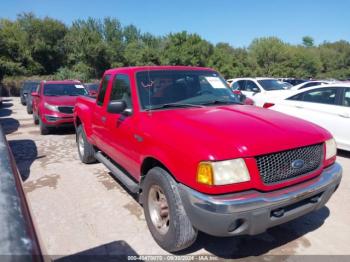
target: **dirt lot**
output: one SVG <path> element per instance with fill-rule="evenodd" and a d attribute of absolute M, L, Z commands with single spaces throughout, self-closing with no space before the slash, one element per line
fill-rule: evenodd
<path fill-rule="evenodd" d="M 41 137 L 38 127 L 33 124 L 32 116 L 27 114 L 24 106 L 20 105 L 18 97 L 7 100 L 0 112 L 0 121 L 4 128 L 22 177 L 25 191 L 32 210 L 33 216 L 47 254 L 64 257 L 74 254 L 123 254 L 155 255 L 166 254 L 153 240 L 147 228 L 142 208 L 128 192 L 113 178 L 102 164 L 87 165 L 80 163 L 76 149 L 74 129 L 62 129 L 51 135 Z M 350 153 L 340 152 L 338 159 L 344 169 L 343 180 L 338 190 L 327 206 L 318 211 L 281 226 L 276 227 L 263 234 L 253 237 L 217 238 L 201 234 L 195 245 L 180 254 L 210 254 L 223 258 L 243 258 L 264 255 L 280 255 L 285 258 L 295 254 L 320 255 L 350 254 L 350 207 L 349 203 L 350 195 Z"/>

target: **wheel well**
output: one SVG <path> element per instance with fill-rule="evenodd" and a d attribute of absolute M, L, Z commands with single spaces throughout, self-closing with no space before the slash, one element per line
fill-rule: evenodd
<path fill-rule="evenodd" d="M 79 117 L 76 117 L 75 122 L 76 127 L 77 127 L 81 125 L 81 121 Z"/>
<path fill-rule="evenodd" d="M 143 162 L 141 168 L 141 181 L 143 180 L 149 170 L 155 167 L 160 167 L 167 171 L 171 176 L 173 176 L 166 166 L 158 160 L 152 157 L 147 157 Z"/>

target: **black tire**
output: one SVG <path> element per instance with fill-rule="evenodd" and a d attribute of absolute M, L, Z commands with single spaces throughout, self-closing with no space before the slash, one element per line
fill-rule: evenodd
<path fill-rule="evenodd" d="M 34 112 L 33 114 L 33 121 L 35 125 L 38 125 L 39 123 L 39 121 L 37 116 Z"/>
<path fill-rule="evenodd" d="M 82 125 L 80 125 L 77 127 L 76 134 L 76 140 L 78 152 L 80 159 L 83 163 L 87 164 L 94 163 L 96 162 L 95 153 L 94 147 L 87 141 L 85 133 Z M 78 139 L 82 139 L 83 141 L 83 145 L 80 145 L 81 141 Z"/>
<path fill-rule="evenodd" d="M 28 106 L 27 107 L 27 113 L 29 114 L 33 114 L 33 113 L 32 109 Z"/>
<path fill-rule="evenodd" d="M 39 123 L 40 131 L 41 135 L 48 135 L 50 132 L 49 126 L 48 128 L 42 121 L 40 117 L 38 117 L 39 119 Z"/>
<path fill-rule="evenodd" d="M 177 186 L 177 184 L 168 172 L 159 167 L 153 167 L 147 174 L 142 186 L 144 212 L 148 227 L 155 241 L 165 250 L 169 252 L 174 252 L 182 250 L 192 245 L 196 240 L 198 232 L 192 225 L 184 209 Z M 167 232 L 162 234 L 156 227 L 152 221 L 149 204 L 150 190 L 155 187 L 161 188 L 166 198 L 168 209 L 169 219 Z"/>

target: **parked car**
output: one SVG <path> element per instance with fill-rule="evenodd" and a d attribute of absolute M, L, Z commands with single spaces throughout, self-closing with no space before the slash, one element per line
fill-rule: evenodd
<path fill-rule="evenodd" d="M 289 89 L 292 90 L 298 90 L 310 87 L 322 85 L 325 85 L 333 83 L 334 82 L 326 81 L 309 81 L 293 86 L 293 87 Z"/>
<path fill-rule="evenodd" d="M 61 126 L 73 125 L 73 111 L 77 97 L 81 95 L 87 95 L 87 91 L 79 81 L 69 80 L 64 81 L 43 81 L 41 82 L 37 92 L 32 92 L 33 100 L 33 115 L 34 123 L 39 125 L 41 134 L 44 135 L 49 134 L 51 129 Z"/>
<path fill-rule="evenodd" d="M 42 254 L 45 253 L 35 226 L 23 189 L 21 178 L 19 173 L 12 153 L 7 141 L 1 125 L 0 126 L 0 201 L 0 234 L 0 247 L 1 261 L 29 261 L 38 262 L 47 261 Z"/>
<path fill-rule="evenodd" d="M 98 90 L 100 83 L 85 83 L 84 85 L 90 96 L 95 97 L 97 96 Z"/>
<path fill-rule="evenodd" d="M 20 91 L 20 100 L 22 105 L 26 105 L 26 98 L 29 92 L 31 92 L 32 88 L 38 87 L 37 86 L 40 82 L 41 81 L 33 80 L 23 81 Z"/>
<path fill-rule="evenodd" d="M 293 86 L 301 84 L 308 81 L 308 80 L 303 79 L 287 78 L 279 78 L 280 81 L 287 82 L 291 84 Z"/>
<path fill-rule="evenodd" d="M 268 108 L 297 117 L 310 121 L 323 127 L 330 131 L 334 137 L 337 143 L 339 149 L 350 151 L 350 84 L 339 83 L 325 86 L 318 86 L 300 90 L 292 95 L 288 95 L 282 99 L 267 102 L 263 107 Z"/>
<path fill-rule="evenodd" d="M 262 233 L 269 228 L 296 218 L 324 206 L 339 184 L 341 177 L 341 167 L 336 162 L 336 148 L 334 140 L 329 132 L 309 122 L 266 109 L 241 104 L 217 72 L 208 68 L 163 66 L 147 67 L 113 68 L 105 72 L 97 98 L 79 97 L 74 110 L 77 146 L 80 159 L 84 163 L 102 162 L 131 192 L 138 194 L 143 207 L 147 224 L 154 239 L 163 249 L 172 252 L 186 248 L 196 240 L 198 230 L 216 236 L 254 235 Z"/>
<path fill-rule="evenodd" d="M 231 87 L 232 89 L 241 91 L 246 96 L 254 101 L 255 105 L 262 106 L 267 98 L 273 96 L 278 96 L 285 91 L 285 84 L 277 79 L 269 78 L 238 78 L 232 80 Z"/>
<path fill-rule="evenodd" d="M 26 98 L 26 102 L 27 112 L 28 114 L 32 114 L 33 112 L 33 108 L 32 104 L 33 98 L 32 94 L 33 92 L 37 92 L 40 84 L 39 84 L 35 86 L 32 86 L 28 93 L 27 92 Z"/>

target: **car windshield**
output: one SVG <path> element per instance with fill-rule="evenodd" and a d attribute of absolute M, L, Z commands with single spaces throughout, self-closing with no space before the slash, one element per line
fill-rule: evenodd
<path fill-rule="evenodd" d="M 267 91 L 279 90 L 283 90 L 284 88 L 284 86 L 282 82 L 275 79 L 267 79 L 263 80 L 258 80 L 258 83 Z"/>
<path fill-rule="evenodd" d="M 199 71 L 189 70 L 185 71 L 175 70 L 171 70 L 157 71 L 154 70 L 150 71 L 142 71 L 137 73 L 136 76 L 139 96 L 142 108 L 146 110 L 165 108 L 173 108 L 197 106 L 206 106 L 222 104 L 240 104 L 238 97 L 229 88 L 224 80 L 218 73 L 211 71 Z"/>
<path fill-rule="evenodd" d="M 47 96 L 72 96 L 87 95 L 87 92 L 83 85 L 79 84 L 45 84 L 44 87 L 44 95 Z"/>
<path fill-rule="evenodd" d="M 39 83 L 35 82 L 26 82 L 28 83 L 24 83 L 23 87 L 23 91 L 26 93 L 30 91 L 33 91 L 34 88 L 34 92 L 35 91 Z"/>

